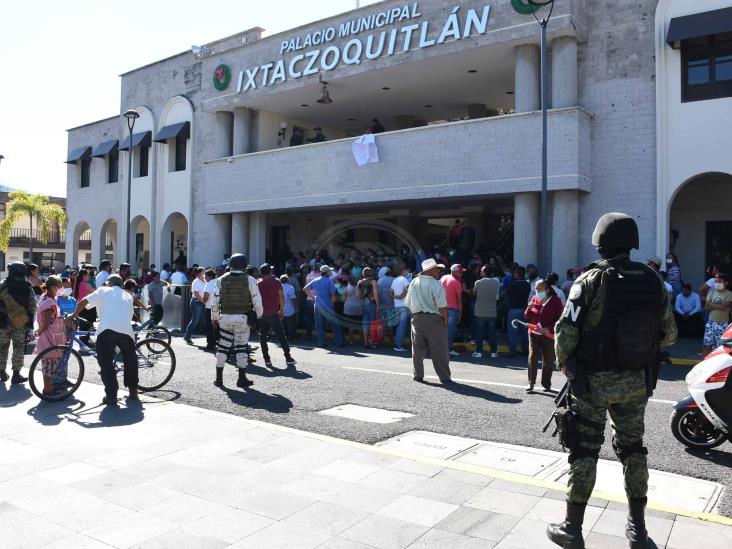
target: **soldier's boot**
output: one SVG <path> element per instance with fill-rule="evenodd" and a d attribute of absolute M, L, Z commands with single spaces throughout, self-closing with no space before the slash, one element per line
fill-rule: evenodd
<path fill-rule="evenodd" d="M 243 388 L 247 388 L 253 385 L 253 382 L 247 378 L 245 370 L 241 369 L 239 369 L 239 375 L 237 383 L 237 387 Z"/>
<path fill-rule="evenodd" d="M 218 387 L 222 387 L 223 385 L 223 372 L 224 368 L 222 367 L 217 367 L 216 370 L 216 377 L 214 383 L 214 385 Z"/>
<path fill-rule="evenodd" d="M 584 549 L 585 545 L 582 535 L 582 528 L 586 506 L 586 504 L 575 504 L 567 501 L 566 506 L 566 516 L 565 521 L 559 524 L 550 524 L 547 529 L 547 537 L 555 544 L 565 549 Z"/>
<path fill-rule="evenodd" d="M 0 371 L 0 382 L 6 382 L 10 377 L 5 370 L 1 370 L 3 371 Z"/>
<path fill-rule="evenodd" d="M 13 371 L 12 377 L 11 380 L 11 384 L 19 384 L 24 383 L 28 381 L 28 378 L 21 375 L 19 371 Z"/>
<path fill-rule="evenodd" d="M 647 502 L 647 498 L 638 498 L 636 499 L 629 499 L 629 511 L 626 529 L 626 536 L 629 541 L 629 549 L 646 549 L 648 545 L 648 534 L 646 528 L 644 515 Z"/>

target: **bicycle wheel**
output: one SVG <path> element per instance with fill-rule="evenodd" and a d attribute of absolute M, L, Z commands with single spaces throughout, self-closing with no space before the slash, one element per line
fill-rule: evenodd
<path fill-rule="evenodd" d="M 33 393 L 41 399 L 47 401 L 60 401 L 69 397 L 79 388 L 84 376 L 84 362 L 78 351 L 68 346 L 58 345 L 44 350 L 36 356 L 30 367 L 29 378 L 29 384 Z"/>
<path fill-rule="evenodd" d="M 174 373 L 176 364 L 176 358 L 172 349 L 169 344 L 162 340 L 148 339 L 137 342 L 135 347 L 138 359 L 138 388 L 143 391 L 153 391 L 161 388 L 171 379 Z"/>
<path fill-rule="evenodd" d="M 170 345 L 171 341 L 171 336 L 170 331 L 166 328 L 162 326 L 157 326 L 153 327 L 147 328 L 140 332 L 141 339 L 150 339 L 161 340 Z M 154 349 L 149 349 L 152 351 Z"/>

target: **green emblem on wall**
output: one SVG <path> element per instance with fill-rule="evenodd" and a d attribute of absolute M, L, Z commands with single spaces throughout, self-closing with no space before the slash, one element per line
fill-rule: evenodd
<path fill-rule="evenodd" d="M 521 14 L 528 15 L 535 13 L 541 7 L 552 3 L 555 0 L 511 0 L 511 3 L 514 10 Z"/>
<path fill-rule="evenodd" d="M 217 90 L 221 91 L 226 89 L 230 83 L 231 79 L 231 72 L 229 67 L 225 64 L 220 64 L 215 70 L 213 76 L 213 80 L 214 86 Z"/>

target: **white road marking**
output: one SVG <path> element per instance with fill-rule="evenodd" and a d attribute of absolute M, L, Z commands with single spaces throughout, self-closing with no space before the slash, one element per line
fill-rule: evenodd
<path fill-rule="evenodd" d="M 512 388 L 525 389 L 527 385 L 522 385 L 499 382 L 460 378 L 452 377 L 453 381 L 462 383 L 487 385 Z M 412 377 L 413 373 L 401 372 L 396 372 L 378 369 L 355 367 L 344 366 L 343 369 L 360 371 L 381 373 L 386 374 Z M 648 401 L 659 404 L 672 405 L 677 403 L 675 401 L 660 399 L 654 399 L 652 398 Z M 425 379 L 437 380 L 440 379 L 436 376 L 425 375 Z"/>

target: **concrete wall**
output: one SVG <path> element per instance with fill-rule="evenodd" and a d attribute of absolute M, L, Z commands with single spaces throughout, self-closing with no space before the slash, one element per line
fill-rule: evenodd
<path fill-rule="evenodd" d="M 205 201 L 208 213 L 225 213 L 428 198 L 485 195 L 540 189 L 540 117 L 536 112 L 403 130 L 380 135 L 376 139 L 381 161 L 358 168 L 352 154 L 350 139 L 238 156 L 230 159 L 205 162 L 204 175 L 209 193 Z M 581 157 L 582 143 L 590 141 L 588 113 L 579 109 L 553 110 L 550 116 L 550 189 L 588 189 L 589 158 Z"/>
<path fill-rule="evenodd" d="M 654 14 L 657 0 L 600 0 L 584 13 L 588 28 L 587 41 L 579 45 L 579 104 L 593 113 L 592 126 L 592 193 L 581 195 L 579 234 L 579 262 L 585 264 L 598 256 L 590 242 L 592 232 L 599 216 L 609 211 L 623 211 L 633 216 L 639 224 L 642 248 L 635 256 L 645 258 L 656 253 L 655 215 L 656 177 L 654 46 Z"/>

